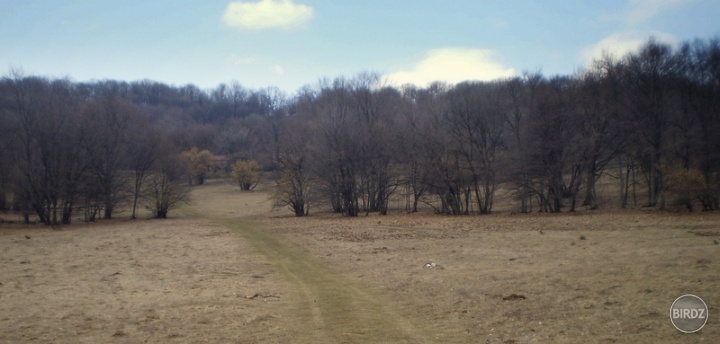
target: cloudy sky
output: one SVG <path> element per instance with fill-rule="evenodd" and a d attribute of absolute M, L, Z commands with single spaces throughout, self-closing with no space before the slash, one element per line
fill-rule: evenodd
<path fill-rule="evenodd" d="M 324 77 L 353 76 L 361 72 L 378 72 L 394 84 L 413 83 L 423 86 L 432 81 L 492 80 L 528 71 L 541 71 L 546 75 L 574 73 L 604 51 L 619 54 L 634 50 L 651 36 L 670 44 L 694 38 L 720 37 L 720 0 L 422 0 L 410 1 L 388 0 L 246 0 L 240 1 L 200 0 L 0 0 L 0 68 L 0 75 L 18 67 L 28 74 L 70 78 L 77 81 L 112 79 L 131 81 L 149 79 L 179 86 L 192 83 L 202 88 L 212 88 L 223 82 L 237 81 L 247 87 L 256 88 L 276 86 L 291 94 L 304 85 L 311 84 Z"/>

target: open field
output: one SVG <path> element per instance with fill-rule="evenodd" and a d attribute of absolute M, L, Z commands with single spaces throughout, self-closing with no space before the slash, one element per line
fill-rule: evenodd
<path fill-rule="evenodd" d="M 283 209 L 271 210 L 264 192 L 242 192 L 220 181 L 194 188 L 192 204 L 174 213 L 169 220 L 112 221 L 89 225 L 79 224 L 57 230 L 38 226 L 2 225 L 0 239 L 0 342 L 74 343 L 201 342 L 213 343 L 424 342 L 508 343 L 549 342 L 710 343 L 720 337 L 718 314 L 720 291 L 720 213 L 669 214 L 632 211 L 610 213 L 544 214 L 449 217 L 428 214 L 378 215 L 348 219 L 330 213 L 296 219 Z M 667 315 L 673 299 L 688 293 L 702 297 L 709 307 L 710 319 L 701 332 L 687 335 L 675 330 Z"/>

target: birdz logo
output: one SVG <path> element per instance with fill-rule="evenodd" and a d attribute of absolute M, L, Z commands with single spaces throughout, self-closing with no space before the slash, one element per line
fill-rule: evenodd
<path fill-rule="evenodd" d="M 673 325 L 680 331 L 686 333 L 693 333 L 698 331 L 703 328 L 707 321 L 708 315 L 708 308 L 702 299 L 694 295 L 683 295 L 675 300 L 671 306 L 670 311 L 670 318 Z"/>

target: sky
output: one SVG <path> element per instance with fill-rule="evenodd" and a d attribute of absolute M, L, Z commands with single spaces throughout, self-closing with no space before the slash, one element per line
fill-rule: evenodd
<path fill-rule="evenodd" d="M 687 40 L 720 37 L 720 0 L 714 0 L 420 0 L 410 1 L 388 0 L 245 0 L 241 1 L 195 0 L 0 0 L 0 76 L 18 69 L 25 74 L 86 81 L 111 79 L 129 81 L 149 79 L 177 86 L 194 84 L 204 90 L 235 81 L 248 88 L 277 87 L 291 95 L 305 85 L 313 85 L 323 78 L 351 77 L 366 72 L 377 73 L 392 86 L 410 83 L 423 87 L 434 81 L 455 83 L 466 80 L 490 80 L 539 71 L 546 75 L 571 75 L 585 68 L 604 51 L 619 56 L 636 50 L 652 36 L 663 43 L 676 44 Z"/>

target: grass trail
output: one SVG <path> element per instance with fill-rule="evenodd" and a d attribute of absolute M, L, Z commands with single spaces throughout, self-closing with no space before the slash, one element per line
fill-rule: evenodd
<path fill-rule="evenodd" d="M 259 254 L 281 274 L 290 284 L 295 294 L 285 319 L 292 334 L 293 342 L 304 343 L 422 343 L 426 340 L 415 326 L 396 312 L 392 302 L 372 290 L 352 281 L 312 258 L 297 248 L 266 232 L 246 215 L 229 212 L 217 206 L 211 209 L 208 205 L 228 204 L 228 193 L 214 187 L 208 187 L 203 192 L 194 194 L 194 206 L 185 207 L 182 212 L 191 217 L 202 217 L 216 222 L 234 231 L 253 246 Z"/>
<path fill-rule="evenodd" d="M 219 219 L 218 222 L 232 229 L 253 245 L 261 255 L 281 273 L 297 290 L 299 298 L 292 310 L 292 315 L 298 320 L 295 328 L 303 342 L 340 342 L 344 343 L 365 342 L 371 343 L 390 342 L 394 343 L 405 342 L 419 343 L 424 341 L 411 324 L 397 314 L 389 303 L 381 296 L 352 282 L 325 266 L 315 261 L 270 235 L 257 229 L 257 225 L 246 220 L 230 219 Z"/>

